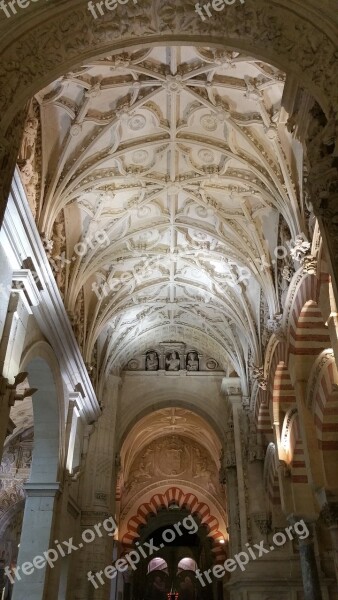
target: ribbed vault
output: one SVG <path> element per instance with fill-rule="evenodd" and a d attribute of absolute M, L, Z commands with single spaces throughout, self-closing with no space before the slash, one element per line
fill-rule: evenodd
<path fill-rule="evenodd" d="M 284 74 L 259 60 L 240 52 L 188 47 L 157 47 L 131 51 L 93 61 L 55 81 L 36 96 L 41 117 L 43 156 L 38 223 L 87 364 L 98 363 L 102 374 L 123 367 L 135 353 L 158 342 L 172 339 L 191 342 L 198 348 L 207 349 L 225 369 L 230 362 L 243 381 L 248 377 L 248 357 L 259 365 L 264 324 L 261 318 L 272 319 L 281 312 L 281 299 L 278 291 L 276 249 L 281 219 L 291 238 L 302 230 L 301 184 L 297 169 L 301 162 L 298 148 L 287 128 L 288 115 L 283 106 Z"/>

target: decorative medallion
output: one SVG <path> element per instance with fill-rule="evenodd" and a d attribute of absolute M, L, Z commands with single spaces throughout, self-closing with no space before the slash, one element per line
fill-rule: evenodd
<path fill-rule="evenodd" d="M 146 120 L 144 116 L 140 114 L 135 115 L 129 119 L 128 124 L 128 128 L 134 131 L 136 131 L 140 130 L 144 128 L 146 123 Z"/>

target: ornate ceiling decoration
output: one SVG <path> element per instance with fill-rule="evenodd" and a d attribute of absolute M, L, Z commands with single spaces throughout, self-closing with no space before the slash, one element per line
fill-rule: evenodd
<path fill-rule="evenodd" d="M 97 364 L 101 374 L 122 367 L 136 354 L 162 341 L 174 340 L 188 343 L 216 358 L 225 370 L 230 362 L 238 374 L 246 379 L 248 355 L 253 356 L 256 364 L 261 362 L 261 299 L 266 304 L 266 317 L 272 319 L 281 312 L 274 251 L 278 243 L 278 226 L 281 214 L 294 238 L 302 229 L 302 210 L 298 170 L 301 166 L 301 154 L 286 126 L 288 116 L 282 105 L 285 77 L 280 71 L 249 56 L 207 48 L 177 47 L 160 47 L 110 56 L 89 63 L 57 80 L 36 96 L 40 106 L 43 156 L 39 181 L 41 196 L 37 208 L 37 222 L 87 364 Z"/>
<path fill-rule="evenodd" d="M 219 467 L 219 459 L 221 452 L 221 443 L 214 430 L 204 419 L 194 412 L 180 408 L 167 408 L 152 413 L 139 420 L 126 437 L 121 449 L 121 463 L 126 480 L 128 478 L 131 466 L 138 455 L 144 451 L 146 446 L 155 440 L 169 436 L 183 436 L 198 444 L 202 444 L 207 452 L 212 458 L 215 464 Z M 203 435 L 201 438 L 201 431 L 203 431 Z"/>

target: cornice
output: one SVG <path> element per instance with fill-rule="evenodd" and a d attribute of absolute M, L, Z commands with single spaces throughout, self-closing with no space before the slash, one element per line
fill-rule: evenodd
<path fill-rule="evenodd" d="M 1 238 L 16 280 L 20 274 L 25 276 L 25 285 L 29 284 L 32 291 L 34 300 L 31 309 L 41 330 L 53 348 L 61 368 L 62 375 L 71 394 L 75 391 L 77 384 L 81 383 L 85 395 L 77 397 L 81 410 L 87 421 L 91 422 L 99 416 L 100 412 L 98 403 L 68 317 L 47 258 L 21 183 L 17 170 L 13 180 Z M 27 270 L 21 268 L 23 262 L 27 258 L 31 259 L 34 270 L 39 281 L 40 290 L 32 284 L 32 277 L 27 275 Z"/>

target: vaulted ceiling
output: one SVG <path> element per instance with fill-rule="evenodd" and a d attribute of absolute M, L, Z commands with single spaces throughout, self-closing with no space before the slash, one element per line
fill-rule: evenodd
<path fill-rule="evenodd" d="M 225 369 L 230 363 L 240 376 L 247 377 L 247 361 L 250 354 L 257 365 L 261 362 L 262 305 L 270 319 L 281 312 L 277 288 L 275 248 L 278 244 L 278 228 L 282 216 L 293 238 L 302 229 L 301 180 L 301 153 L 286 126 L 288 115 L 283 107 L 285 77 L 280 71 L 249 56 L 207 48 L 177 47 L 157 47 L 105 57 L 89 63 L 59 79 L 38 94 L 42 131 L 42 169 L 41 202 L 38 224 L 54 267 L 58 259 L 56 276 L 87 364 L 94 362 L 94 353 L 104 371 L 121 368 L 137 353 L 164 340 L 186 341 L 216 358 Z"/>

